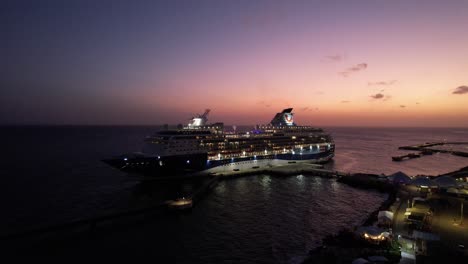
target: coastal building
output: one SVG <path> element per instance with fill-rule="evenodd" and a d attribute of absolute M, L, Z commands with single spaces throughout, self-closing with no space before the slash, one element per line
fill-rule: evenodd
<path fill-rule="evenodd" d="M 393 216 L 394 216 L 393 212 L 389 211 L 379 211 L 378 216 L 378 226 L 381 226 L 388 227 L 392 226 L 393 220 Z"/>
<path fill-rule="evenodd" d="M 398 185 L 399 184 L 404 184 L 402 185 L 408 184 L 410 183 L 412 179 L 406 174 L 400 171 L 397 172 L 389 176 L 388 177 L 389 181 L 390 181 L 394 184 Z"/>
<path fill-rule="evenodd" d="M 412 237 L 415 242 L 415 253 L 418 255 L 428 255 L 428 244 L 440 241 L 440 236 L 436 234 L 428 232 L 424 232 L 416 230 L 414 230 L 412 236 Z"/>
<path fill-rule="evenodd" d="M 426 197 L 430 194 L 436 191 L 438 187 L 439 186 L 428 177 L 424 176 L 420 176 L 412 180 L 410 184 L 417 187 L 417 190 L 421 196 Z"/>
<path fill-rule="evenodd" d="M 456 187 L 460 185 L 455 178 L 448 176 L 442 176 L 434 179 L 433 182 L 439 186 L 439 188 L 446 189 L 452 187 Z"/>
<path fill-rule="evenodd" d="M 432 221 L 432 210 L 428 202 L 425 198 L 419 197 L 414 197 L 411 202 L 411 207 L 406 208 L 405 217 L 405 221 L 413 225 L 417 229 L 427 229 L 430 225 Z"/>

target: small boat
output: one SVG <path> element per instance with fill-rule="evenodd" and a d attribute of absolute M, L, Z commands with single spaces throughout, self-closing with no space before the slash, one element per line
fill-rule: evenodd
<path fill-rule="evenodd" d="M 170 200 L 167 204 L 169 209 L 181 210 L 186 209 L 191 209 L 193 205 L 193 203 L 192 199 L 188 199 L 184 197 L 174 200 Z"/>
<path fill-rule="evenodd" d="M 394 161 L 401 161 L 405 159 L 410 159 L 417 158 L 421 157 L 421 154 L 411 153 L 409 153 L 409 154 L 401 156 L 393 156 L 392 159 Z"/>

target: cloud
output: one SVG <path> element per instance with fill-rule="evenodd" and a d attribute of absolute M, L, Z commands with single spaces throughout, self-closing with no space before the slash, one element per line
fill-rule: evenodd
<path fill-rule="evenodd" d="M 389 80 L 391 81 L 382 81 L 372 82 L 368 82 L 368 85 L 371 86 L 389 86 L 394 84 L 398 81 L 394 80 Z"/>
<path fill-rule="evenodd" d="M 460 86 L 455 89 L 452 93 L 453 94 L 467 94 L 468 92 L 468 86 L 464 85 L 462 86 Z"/>
<path fill-rule="evenodd" d="M 305 106 L 307 107 L 302 107 L 298 109 L 301 111 L 308 112 L 315 111 L 313 110 L 317 111 L 319 110 L 316 106 L 315 108 L 310 106 Z"/>
<path fill-rule="evenodd" d="M 343 71 L 337 73 L 340 75 L 344 77 L 348 77 L 350 74 L 358 72 L 364 70 L 368 67 L 368 64 L 366 63 L 361 63 L 354 66 L 350 67 Z"/>
<path fill-rule="evenodd" d="M 347 72 L 338 72 L 338 74 L 344 77 L 348 77 L 349 75 L 349 73 Z"/>
<path fill-rule="evenodd" d="M 256 103 L 258 104 L 265 107 L 271 107 L 271 104 L 268 103 L 264 101 L 260 101 Z"/>
<path fill-rule="evenodd" d="M 360 71 L 366 69 L 368 65 L 365 63 L 361 63 L 357 65 L 352 67 L 348 68 L 348 72 L 355 72 Z"/>
<path fill-rule="evenodd" d="M 350 101 L 346 100 L 342 100 L 341 103 L 350 103 Z"/>
<path fill-rule="evenodd" d="M 374 95 L 369 96 L 372 97 L 374 99 L 382 99 L 386 96 L 385 95 L 381 93 L 378 93 Z"/>
<path fill-rule="evenodd" d="M 339 62 L 344 60 L 345 58 L 345 56 L 340 54 L 336 54 L 334 55 L 330 55 L 325 57 L 328 61 L 333 62 Z"/>
<path fill-rule="evenodd" d="M 400 105 L 400 108 L 405 108 L 407 106 L 403 105 Z"/>
<path fill-rule="evenodd" d="M 417 102 L 415 103 L 418 105 L 421 103 Z"/>

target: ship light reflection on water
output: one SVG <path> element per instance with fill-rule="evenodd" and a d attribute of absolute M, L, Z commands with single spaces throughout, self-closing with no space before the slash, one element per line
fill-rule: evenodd
<path fill-rule="evenodd" d="M 262 177 L 260 182 L 263 188 L 265 189 L 270 188 L 270 184 L 271 180 L 270 176 L 265 175 L 265 176 Z"/>
<path fill-rule="evenodd" d="M 339 191 L 340 187 L 340 185 L 335 181 L 331 181 L 330 185 L 334 192 L 335 191 Z"/>

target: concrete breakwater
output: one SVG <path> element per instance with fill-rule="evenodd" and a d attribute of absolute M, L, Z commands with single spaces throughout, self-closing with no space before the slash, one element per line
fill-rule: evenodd
<path fill-rule="evenodd" d="M 468 152 L 464 151 L 449 150 L 434 148 L 433 147 L 448 145 L 468 145 L 468 142 L 428 142 L 428 143 L 406 146 L 400 146 L 399 148 L 400 150 L 404 150 L 421 151 L 421 155 L 425 155 L 429 153 L 447 153 L 458 156 L 467 157 L 468 157 Z"/>
<path fill-rule="evenodd" d="M 386 176 L 381 177 L 378 175 L 372 174 L 358 173 L 350 174 L 346 176 L 340 177 L 338 179 L 339 182 L 345 183 L 351 186 L 361 188 L 371 189 L 375 189 L 384 192 L 393 192 L 395 189 L 394 185 L 388 181 Z"/>

